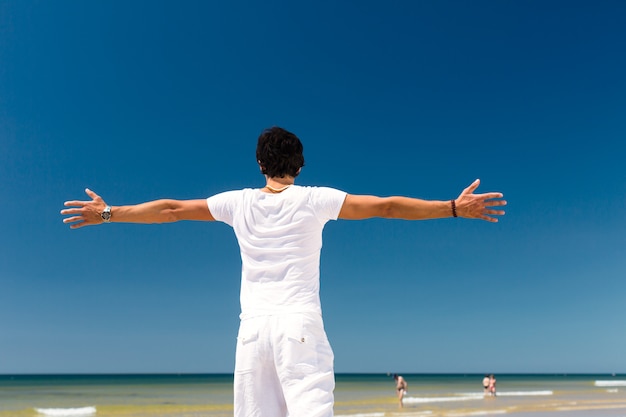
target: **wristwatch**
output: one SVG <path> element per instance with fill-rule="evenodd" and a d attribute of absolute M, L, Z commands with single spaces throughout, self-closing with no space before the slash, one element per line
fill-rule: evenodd
<path fill-rule="evenodd" d="M 109 223 L 111 219 L 111 207 L 107 205 L 104 209 L 101 214 L 101 217 L 104 223 Z"/>

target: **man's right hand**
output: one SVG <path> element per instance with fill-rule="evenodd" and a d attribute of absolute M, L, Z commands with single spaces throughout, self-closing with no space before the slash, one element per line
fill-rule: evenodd
<path fill-rule="evenodd" d="M 85 189 L 85 193 L 91 198 L 91 201 L 82 201 L 76 200 L 64 202 L 64 206 L 72 208 L 65 209 L 60 212 L 63 215 L 72 215 L 72 217 L 63 218 L 63 222 L 71 224 L 70 228 L 74 229 L 86 226 L 101 224 L 103 221 L 101 214 L 107 205 L 101 197 L 89 189 Z"/>

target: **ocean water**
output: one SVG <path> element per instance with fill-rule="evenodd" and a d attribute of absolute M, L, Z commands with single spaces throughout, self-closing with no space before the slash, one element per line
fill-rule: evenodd
<path fill-rule="evenodd" d="M 336 378 L 335 403 L 335 417 L 377 417 L 400 416 L 404 417 L 443 416 L 453 417 L 501 415 L 506 414 L 517 417 L 609 416 L 626 417 L 626 375 L 496 375 L 498 395 L 494 398 L 483 396 L 481 383 L 483 375 L 421 374 L 417 375 L 403 374 L 409 385 L 403 408 L 399 408 L 393 379 L 387 374 L 338 374 Z M 0 375 L 0 417 L 92 416 L 97 417 L 221 417 L 232 416 L 232 374 L 172 375 Z"/>

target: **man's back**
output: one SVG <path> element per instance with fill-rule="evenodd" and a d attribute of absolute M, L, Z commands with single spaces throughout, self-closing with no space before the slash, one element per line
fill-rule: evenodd
<path fill-rule="evenodd" d="M 216 220 L 222 221 L 232 226 L 238 239 L 242 260 L 242 275 L 241 296 L 242 318 L 279 313 L 313 312 L 321 314 L 319 295 L 319 263 L 322 244 L 322 230 L 327 221 L 336 219 L 345 198 L 345 193 L 334 189 L 322 187 L 305 187 L 293 185 L 279 193 L 267 193 L 255 188 L 223 193 L 209 198 L 207 203 Z"/>

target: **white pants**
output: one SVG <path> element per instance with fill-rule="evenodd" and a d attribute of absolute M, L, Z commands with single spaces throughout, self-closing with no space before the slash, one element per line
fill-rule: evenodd
<path fill-rule="evenodd" d="M 333 353 L 325 333 L 321 316 L 317 314 L 287 314 L 285 315 L 263 316 L 246 319 L 241 322 L 238 336 L 234 380 L 234 417 L 333 417 L 334 390 Z"/>

